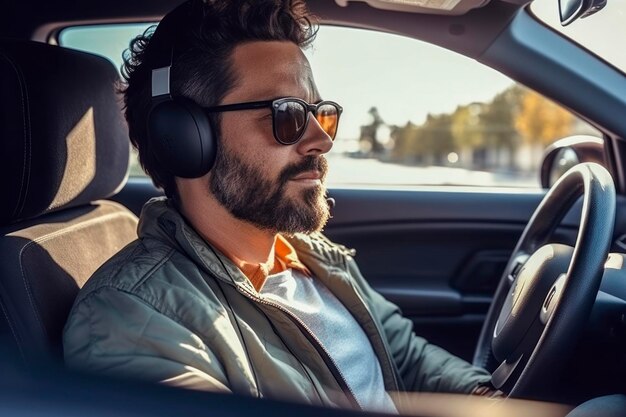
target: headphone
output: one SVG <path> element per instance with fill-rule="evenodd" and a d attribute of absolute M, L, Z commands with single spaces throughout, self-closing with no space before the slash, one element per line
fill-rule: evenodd
<path fill-rule="evenodd" d="M 192 1 L 187 1 L 169 13 L 162 19 L 152 37 L 151 42 L 155 41 L 154 58 L 151 74 L 151 106 L 147 120 L 147 132 L 153 153 L 158 162 L 174 176 L 185 178 L 198 178 L 208 173 L 214 164 L 217 147 L 217 141 L 207 115 L 197 103 L 185 97 L 172 95 L 170 91 L 171 79 L 171 71 L 177 37 L 176 32 L 203 14 L 198 10 L 194 10 Z"/>

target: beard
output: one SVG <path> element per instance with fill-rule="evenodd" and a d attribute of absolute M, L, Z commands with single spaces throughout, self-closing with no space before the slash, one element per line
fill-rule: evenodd
<path fill-rule="evenodd" d="M 324 182 L 328 168 L 327 160 L 322 156 L 306 156 L 301 162 L 287 166 L 281 172 L 277 179 L 272 180 L 258 167 L 246 163 L 231 153 L 218 146 L 218 152 L 215 164 L 210 175 L 209 190 L 216 198 L 234 217 L 248 222 L 262 229 L 277 233 L 292 235 L 296 233 L 313 233 L 321 230 L 331 216 L 325 196 L 326 192 Z M 295 197 L 287 196 L 287 184 L 298 174 L 316 169 L 321 175 L 321 186 L 307 187 L 303 190 L 298 189 Z"/>

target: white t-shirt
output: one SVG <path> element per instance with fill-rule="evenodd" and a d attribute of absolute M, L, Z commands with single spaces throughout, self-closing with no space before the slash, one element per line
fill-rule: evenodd
<path fill-rule="evenodd" d="M 296 270 L 288 269 L 282 272 L 268 277 L 261 290 L 261 296 L 282 306 L 303 322 L 311 330 L 334 361 L 360 406 L 366 410 L 397 413 L 395 406 L 384 388 L 381 367 L 369 340 L 360 326 L 345 307 L 319 280 L 307 276 Z"/>

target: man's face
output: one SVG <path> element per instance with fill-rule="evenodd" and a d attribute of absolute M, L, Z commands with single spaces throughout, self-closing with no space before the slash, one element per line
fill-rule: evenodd
<path fill-rule="evenodd" d="M 299 232 L 308 233 L 320 230 L 329 218 L 329 210 L 326 202 L 324 182 L 327 170 L 327 163 L 324 156 L 332 147 L 331 139 L 310 114 L 307 129 L 298 143 L 288 146 L 280 144 L 273 137 L 271 108 L 222 113 L 216 163 L 209 175 L 209 190 L 223 206 L 238 218 L 275 233 L 293 234 Z M 258 42 L 241 44 L 233 50 L 232 65 L 237 80 L 234 86 L 220 104 L 267 100 L 284 97 L 297 97 L 313 104 L 320 100 L 308 62 L 298 46 L 290 42 Z"/>

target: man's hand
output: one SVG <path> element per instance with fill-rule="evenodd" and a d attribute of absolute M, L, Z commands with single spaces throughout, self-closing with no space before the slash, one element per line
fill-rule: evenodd
<path fill-rule="evenodd" d="M 505 394 L 501 391 L 495 388 L 490 382 L 486 382 L 478 385 L 471 393 L 471 395 L 475 395 L 490 398 L 504 398 Z"/>

